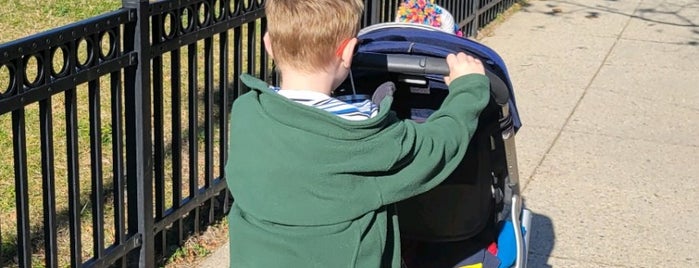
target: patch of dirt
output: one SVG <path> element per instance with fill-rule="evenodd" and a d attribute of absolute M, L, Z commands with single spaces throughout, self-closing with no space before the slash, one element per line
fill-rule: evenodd
<path fill-rule="evenodd" d="M 479 30 L 475 38 L 477 40 L 481 40 L 486 37 L 492 37 L 495 33 L 495 29 L 501 24 L 523 8 L 528 6 L 531 4 L 528 4 L 529 0 L 521 0 L 523 1 L 518 1 L 511 7 L 502 13 L 498 15 L 498 17 L 487 25 Z"/>
<path fill-rule="evenodd" d="M 222 246 L 228 241 L 228 223 L 224 220 L 211 225 L 202 233 L 197 236 L 192 237 L 186 241 L 181 249 L 171 257 L 165 267 L 172 268 L 183 268 L 196 267 L 198 263 L 205 259 Z"/>

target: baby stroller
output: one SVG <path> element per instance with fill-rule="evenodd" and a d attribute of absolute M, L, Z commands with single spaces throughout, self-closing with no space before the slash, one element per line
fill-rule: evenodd
<path fill-rule="evenodd" d="M 462 163 L 444 183 L 428 192 L 397 204 L 398 213 L 403 244 L 415 245 L 415 250 L 403 254 L 414 254 L 414 267 L 461 267 L 460 261 L 488 247 L 502 238 L 503 233 L 511 233 L 513 267 L 526 267 L 531 214 L 524 207 L 520 196 L 514 138 L 515 133 L 521 124 L 518 115 L 512 88 L 504 62 L 494 51 L 476 42 L 440 31 L 428 26 L 399 23 L 383 23 L 364 28 L 359 35 L 361 44 L 354 59 L 350 78 L 334 94 L 339 98 L 347 100 L 358 95 L 372 96 L 382 95 L 387 81 L 393 82 L 396 90 L 391 90 L 394 98 L 392 109 L 402 118 L 420 121 L 425 119 L 440 106 L 448 90 L 442 79 L 449 71 L 444 58 L 450 53 L 463 51 L 478 58 L 483 62 L 491 82 L 491 101 L 480 116 L 478 128 L 472 139 Z"/>

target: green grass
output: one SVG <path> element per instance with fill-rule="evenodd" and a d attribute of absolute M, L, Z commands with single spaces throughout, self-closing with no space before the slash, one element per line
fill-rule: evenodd
<path fill-rule="evenodd" d="M 0 0 L 0 30 L 0 44 L 53 28 L 61 26 L 121 7 L 121 0 L 54 0 L 40 1 Z M 0 186 L 0 266 L 17 266 L 13 259 L 16 254 L 16 220 L 15 189 L 11 114 L 0 115 L 0 156 Z M 32 231 L 33 266 L 43 267 L 43 229 L 41 157 L 39 126 L 39 105 L 34 103 L 25 107 L 26 119 L 28 176 L 30 215 L 30 223 Z M 70 260 L 68 222 L 68 197 L 66 147 L 66 124 L 63 92 L 52 96 L 54 157 L 55 165 L 56 209 L 58 213 L 59 250 L 58 255 L 61 266 L 66 266 Z M 163 86 L 165 123 L 162 127 L 165 131 L 164 143 L 166 148 L 165 169 L 165 185 L 166 207 L 172 206 L 172 154 L 166 150 L 172 144 L 171 99 L 170 79 L 174 75 L 182 77 L 182 131 L 183 141 L 182 151 L 183 197 L 188 195 L 189 148 L 187 126 L 189 122 L 187 112 L 189 106 L 187 90 L 188 86 L 187 55 L 184 47 L 181 52 L 183 71 L 174 74 L 169 71 L 169 53 L 163 57 Z M 87 85 L 83 84 L 76 88 L 78 103 L 78 142 L 81 203 L 82 250 L 83 262 L 92 254 L 92 219 L 90 198 L 91 190 L 90 133 Z M 109 246 L 114 240 L 112 203 L 110 194 L 112 177 L 112 132 L 110 107 L 109 76 L 100 78 L 102 135 L 98 138 L 102 146 L 103 180 L 107 197 L 105 201 L 105 245 Z M 200 69 L 197 100 L 199 107 L 197 114 L 199 124 L 203 123 L 203 82 L 203 42 L 198 42 L 199 57 L 197 61 Z M 197 129 L 196 134 L 198 157 L 195 161 L 199 167 L 199 187 L 204 185 L 204 157 L 203 130 Z M 170 258 L 169 262 L 179 263 L 188 260 L 190 255 L 201 256 L 209 253 L 205 243 L 195 244 L 174 255 L 186 254 L 185 258 Z M 0 91 L 5 89 L 9 77 L 5 69 L 0 66 Z M 218 170 L 218 139 L 217 133 L 214 137 L 214 156 L 215 170 Z M 214 37 L 214 66 L 218 66 L 218 37 Z M 218 68 L 214 68 L 214 85 L 219 82 Z M 244 44 L 243 49 L 244 58 L 248 49 Z M 229 55 L 234 55 L 232 45 L 229 49 Z M 247 33 L 246 28 L 243 28 L 243 41 Z M 232 72 L 228 76 L 232 82 Z M 215 123 L 215 134 L 218 129 Z M 220 175 L 215 171 L 214 176 Z M 248 71 L 245 67 L 242 72 Z"/>
<path fill-rule="evenodd" d="M 24 0 L 0 0 L 0 5 L 3 7 L 0 11 L 0 24 L 2 27 L 2 33 L 0 36 L 0 44 L 9 41 L 76 21 L 119 8 L 121 5 L 121 0 L 44 0 L 40 1 Z"/>

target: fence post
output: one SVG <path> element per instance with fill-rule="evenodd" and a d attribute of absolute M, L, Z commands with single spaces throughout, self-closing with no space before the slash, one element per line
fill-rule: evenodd
<path fill-rule="evenodd" d="M 150 57 L 149 0 L 122 0 L 123 7 L 131 9 L 130 14 L 135 20 L 124 27 L 124 53 L 135 52 L 134 60 L 138 63 L 125 69 L 124 74 L 126 142 L 126 159 L 128 218 L 128 236 L 136 236 L 141 249 L 129 256 L 128 266 L 151 267 L 155 266 L 153 228 L 154 224 L 153 211 L 153 166 L 151 132 L 151 104 Z"/>

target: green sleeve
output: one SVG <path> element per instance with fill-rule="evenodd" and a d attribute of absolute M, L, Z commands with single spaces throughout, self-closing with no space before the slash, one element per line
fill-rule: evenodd
<path fill-rule="evenodd" d="M 489 80 L 485 75 L 473 74 L 458 78 L 450 83 L 449 92 L 441 107 L 422 124 L 407 120 L 403 121 L 389 131 L 394 137 L 397 155 L 394 163 L 385 174 L 374 177 L 381 193 L 384 204 L 394 203 L 422 193 L 435 187 L 448 177 L 461 161 L 478 124 L 478 117 L 489 101 Z"/>

